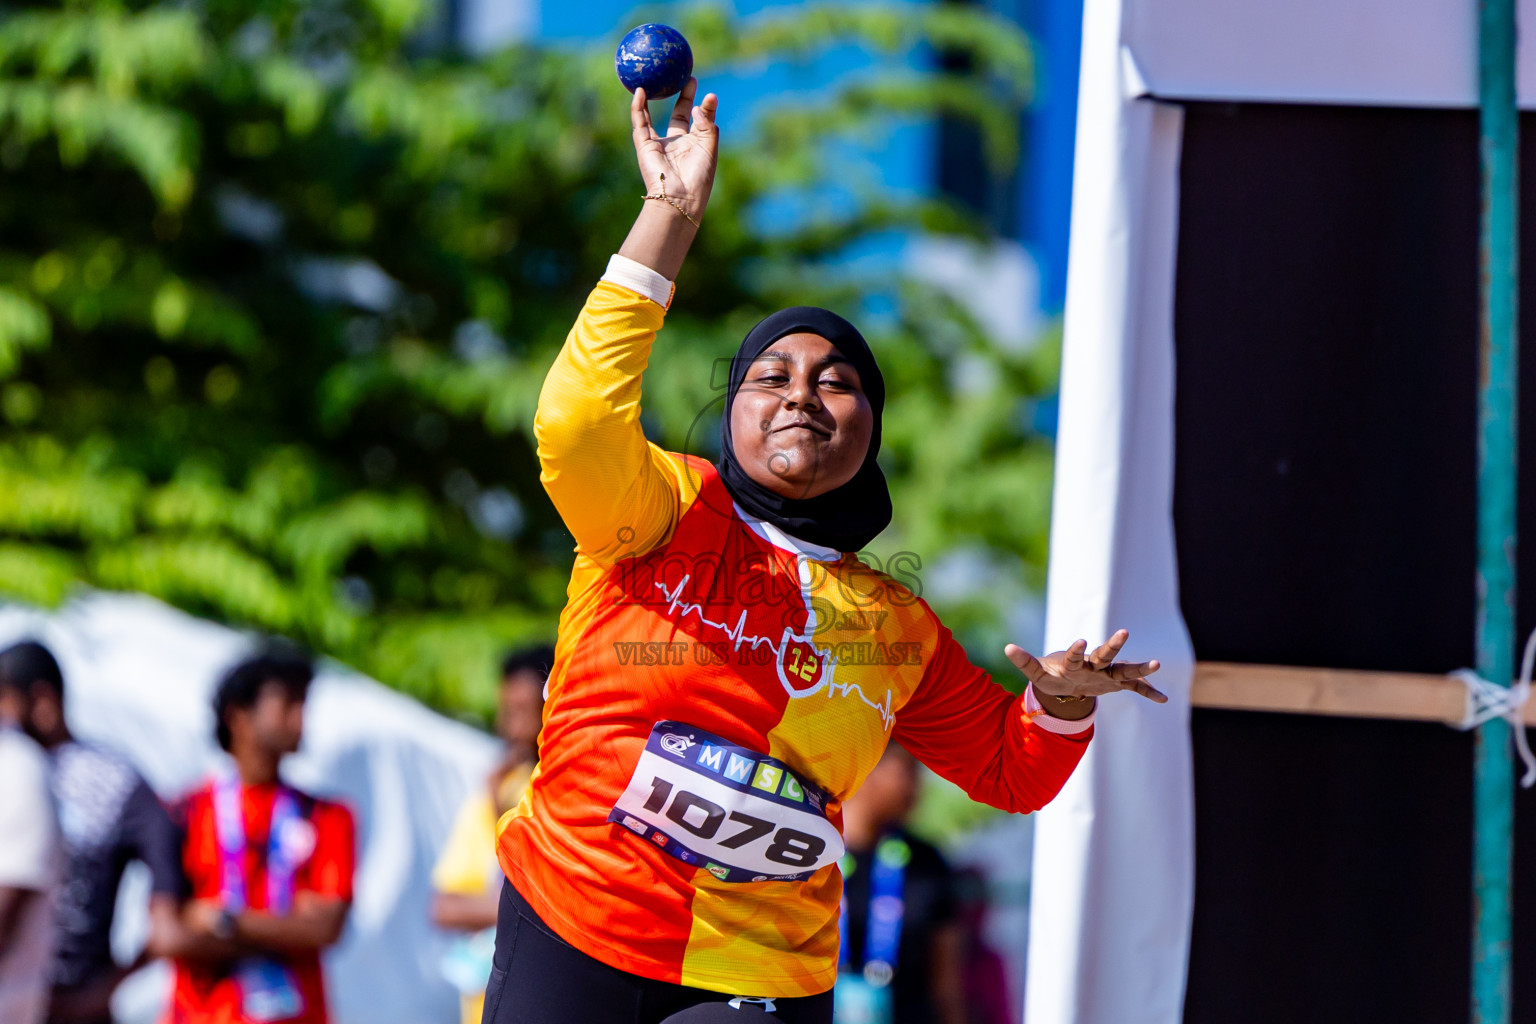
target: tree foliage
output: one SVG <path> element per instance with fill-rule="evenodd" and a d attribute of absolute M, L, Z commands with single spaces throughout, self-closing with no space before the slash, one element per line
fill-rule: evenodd
<path fill-rule="evenodd" d="M 429 51 L 418 40 L 426 8 L 419 0 L 207 0 L 201 4 L 80 1 L 13 8 L 0 24 L 0 488 L 0 592 L 52 605 L 81 585 L 148 592 L 197 613 L 302 640 L 436 705 L 476 715 L 490 706 L 493 655 L 509 642 L 552 635 L 570 563 L 570 542 L 538 484 L 530 427 L 542 373 L 639 203 L 623 97 L 604 45 L 582 52 L 521 46 L 483 57 Z M 875 133 L 892 118 L 948 113 L 974 118 L 998 167 L 1015 159 L 1017 109 L 1028 93 L 1029 49 L 1013 28 L 950 6 L 812 7 L 743 21 L 719 7 L 692 8 L 673 17 L 694 43 L 700 75 L 853 42 L 889 55 L 932 43 L 969 52 L 971 73 L 947 76 L 902 63 L 839 84 L 808 107 L 798 99 L 726 125 L 719 187 L 647 379 L 647 427 L 660 442 L 710 454 L 719 393 L 708 369 L 766 311 L 801 301 L 865 311 L 890 387 L 884 456 L 899 516 L 881 547 L 914 549 L 928 561 L 963 543 L 1015 560 L 1036 583 L 1043 563 L 1050 452 L 1022 425 L 1021 402 L 1053 385 L 1049 351 L 1029 359 L 998 350 L 951 298 L 911 280 L 837 271 L 839 253 L 890 230 L 977 236 L 965 214 L 939 201 L 898 200 L 852 185 L 856 202 L 763 229 L 766 201 L 842 188 L 834 143 Z M 958 362 L 983 365 L 985 388 L 955 384 Z M 955 608 L 962 624 L 985 624 L 988 607 Z"/>

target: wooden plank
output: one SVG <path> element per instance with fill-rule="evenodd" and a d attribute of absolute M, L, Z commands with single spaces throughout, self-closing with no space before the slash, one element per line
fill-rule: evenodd
<path fill-rule="evenodd" d="M 1461 682 L 1445 675 L 1382 672 L 1213 662 L 1197 662 L 1190 699 L 1195 706 L 1225 709 L 1459 723 L 1465 711 L 1465 688 Z M 1526 725 L 1536 725 L 1536 700 L 1523 710 Z"/>

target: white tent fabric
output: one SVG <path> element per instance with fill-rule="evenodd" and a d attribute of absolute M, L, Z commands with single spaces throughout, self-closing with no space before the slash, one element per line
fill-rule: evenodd
<path fill-rule="evenodd" d="M 1158 657 L 1164 665 L 1155 681 L 1171 698 L 1167 706 L 1129 697 L 1101 701 L 1095 743 L 1061 795 L 1038 815 L 1033 863 L 1025 1013 L 1027 1024 L 1165 1024 L 1181 1021 L 1193 892 L 1193 809 L 1188 694 L 1194 659 L 1179 611 L 1172 519 L 1173 363 L 1172 295 L 1182 111 L 1150 100 L 1123 40 L 1122 0 L 1086 1 L 1047 611 L 1046 649 L 1060 649 L 1080 636 L 1096 643 L 1118 627 L 1131 631 L 1128 658 Z"/>
<path fill-rule="evenodd" d="M 1123 43 L 1153 95 L 1172 98 L 1431 107 L 1474 107 L 1477 102 L 1477 4 L 1459 0 L 1201 0 L 1124 0 Z M 1518 90 L 1522 107 L 1536 107 L 1536 47 L 1521 46 L 1518 52 Z M 1519 25 L 1536 24 L 1536 0 L 1516 0 Z"/>
<path fill-rule="evenodd" d="M 357 816 L 358 854 L 354 907 L 343 940 L 325 959 L 330 1002 L 335 1024 L 446 1024 L 457 1019 L 457 995 L 441 977 L 438 967 L 447 939 L 428 922 L 429 872 L 459 804 L 470 787 L 481 784 L 497 755 L 494 739 L 473 727 L 445 718 L 365 677 L 331 664 L 323 664 L 307 704 L 304 749 L 285 764 L 285 775 L 295 786 L 345 802 Z M 131 758 L 162 798 L 172 798 L 198 784 L 222 758 L 212 736 L 211 693 L 219 674 L 250 649 L 251 638 L 141 596 L 98 593 L 79 598 L 53 614 L 17 605 L 0 605 L 0 646 L 35 637 L 53 649 L 66 675 L 67 716 L 77 736 L 113 747 Z M 151 1021 L 165 995 L 169 974 L 162 966 L 130 986 L 115 1008 L 124 1021 Z M 138 899 L 121 899 L 117 932 L 143 934 L 143 891 Z"/>

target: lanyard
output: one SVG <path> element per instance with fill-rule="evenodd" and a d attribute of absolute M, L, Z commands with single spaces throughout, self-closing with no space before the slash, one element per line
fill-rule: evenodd
<path fill-rule="evenodd" d="M 221 865 L 221 903 L 234 913 L 246 910 L 248 903 L 244 875 L 246 842 L 241 785 L 233 770 L 217 774 L 213 781 L 212 793 Z M 296 860 L 285 846 L 283 840 L 299 816 L 297 801 L 292 790 L 279 783 L 274 799 L 268 835 L 266 912 L 286 915 L 291 905 Z"/>
<path fill-rule="evenodd" d="M 887 836 L 877 843 L 872 860 L 868 916 L 866 928 L 863 972 L 866 980 L 876 987 L 888 986 L 894 975 L 905 913 L 904 894 L 905 870 L 911 858 L 911 847 L 899 837 Z M 845 892 L 840 911 L 841 961 L 844 968 L 852 966 L 852 952 L 848 938 L 848 906 Z M 853 862 L 850 856 L 847 860 L 850 870 Z"/>

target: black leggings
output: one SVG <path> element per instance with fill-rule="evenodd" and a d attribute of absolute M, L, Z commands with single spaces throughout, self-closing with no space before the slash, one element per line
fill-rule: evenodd
<path fill-rule="evenodd" d="M 486 993 L 482 1024 L 801 1024 L 832 1024 L 833 994 L 732 1003 L 732 995 L 648 979 L 606 965 L 563 941 L 543 922 L 509 882 L 501 892 L 492 975 Z"/>

